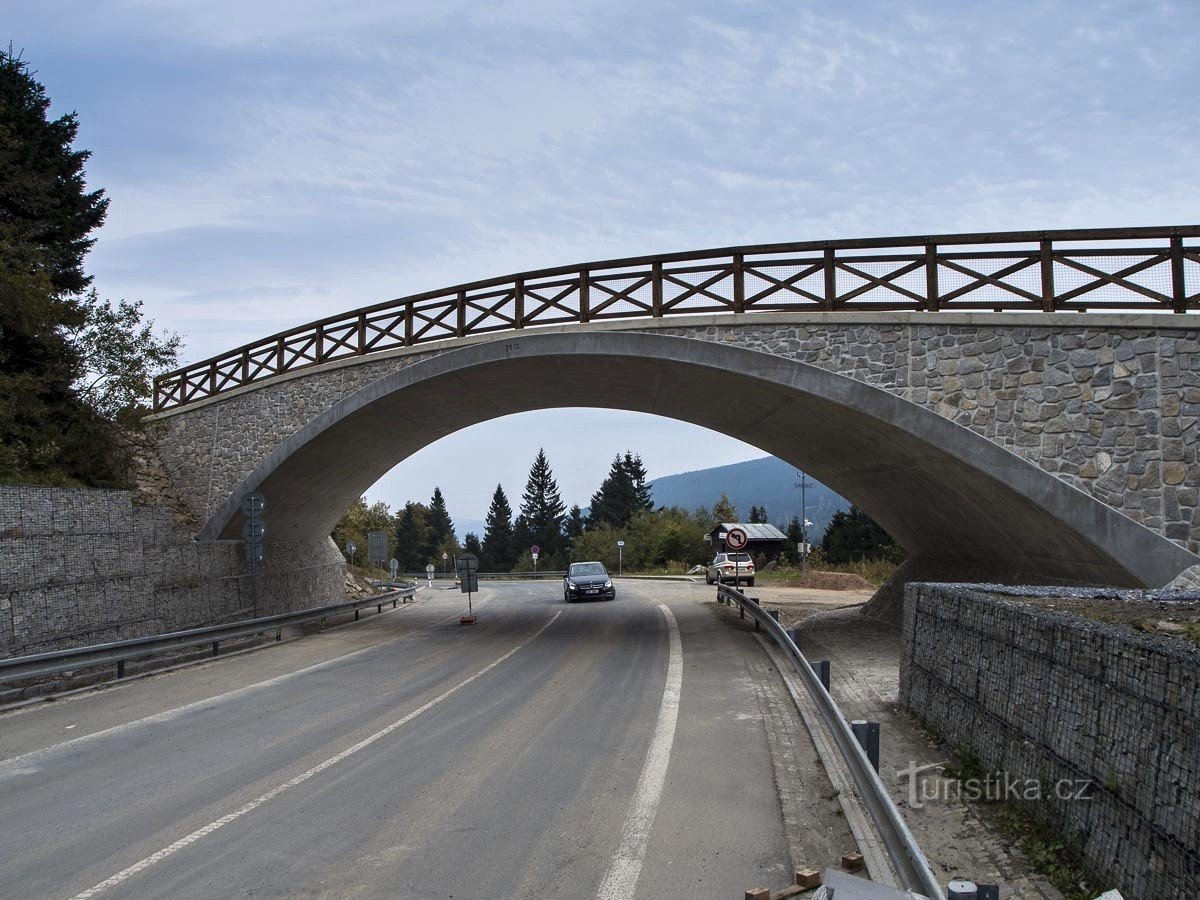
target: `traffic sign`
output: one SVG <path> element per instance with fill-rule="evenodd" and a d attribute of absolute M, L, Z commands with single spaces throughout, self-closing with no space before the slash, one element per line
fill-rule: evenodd
<path fill-rule="evenodd" d="M 425 570 L 428 576 L 432 577 L 435 571 L 435 566 L 432 564 L 426 564 Z"/>
<path fill-rule="evenodd" d="M 623 540 L 618 540 L 617 542 L 617 546 L 619 547 L 623 547 L 625 545 L 625 541 Z"/>
<path fill-rule="evenodd" d="M 398 571 L 399 565 L 399 561 L 394 558 L 390 560 L 390 565 L 391 579 L 395 582 Z"/>
<path fill-rule="evenodd" d="M 265 499 L 262 494 L 256 491 L 252 491 L 244 495 L 241 508 L 244 516 L 248 518 L 253 518 L 258 516 L 265 510 Z"/>
<path fill-rule="evenodd" d="M 356 553 L 357 549 L 357 544 L 353 541 L 348 541 L 345 546 L 346 552 L 352 556 Z"/>
<path fill-rule="evenodd" d="M 468 553 L 464 553 L 456 558 L 456 569 L 461 572 L 472 574 L 478 571 L 479 565 L 479 560 L 476 554 Z"/>
<path fill-rule="evenodd" d="M 739 551 L 745 548 L 748 542 L 748 537 L 746 533 L 742 528 L 730 528 L 724 539 L 729 550 Z"/>

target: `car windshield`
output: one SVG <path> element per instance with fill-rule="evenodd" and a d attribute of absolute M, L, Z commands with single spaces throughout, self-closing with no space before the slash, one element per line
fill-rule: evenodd
<path fill-rule="evenodd" d="M 573 564 L 570 568 L 570 575 L 573 577 L 588 576 L 601 576 L 607 574 L 604 566 L 600 563 L 594 563 Z"/>

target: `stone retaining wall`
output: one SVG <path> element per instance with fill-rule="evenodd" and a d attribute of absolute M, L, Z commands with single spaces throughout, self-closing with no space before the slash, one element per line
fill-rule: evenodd
<path fill-rule="evenodd" d="M 1042 799 L 1008 796 L 1082 848 L 1088 865 L 1131 897 L 1200 897 L 1200 648 L 1180 639 L 1156 636 L 1022 602 L 1022 595 L 1087 597 L 1087 589 L 1004 589 L 991 586 L 910 584 L 906 591 L 900 680 L 900 701 L 949 744 L 974 754 L 984 772 L 998 772 L 1024 786 L 1028 778 L 1039 784 Z M 1055 784 L 1087 785 L 1089 800 L 1058 797 Z M 1134 602 L 1149 595 L 1161 599 L 1167 594 L 1105 591 L 1092 594 Z M 1175 595 L 1196 601 L 1200 594 Z"/>
<path fill-rule="evenodd" d="M 15 656 L 168 632 L 249 617 L 252 608 L 249 582 L 241 542 L 196 543 L 169 508 L 133 506 L 129 492 L 0 486 L 0 657 Z M 344 560 L 331 541 L 317 547 L 278 543 L 270 545 L 258 586 L 258 611 L 262 615 L 309 607 L 342 599 Z"/>

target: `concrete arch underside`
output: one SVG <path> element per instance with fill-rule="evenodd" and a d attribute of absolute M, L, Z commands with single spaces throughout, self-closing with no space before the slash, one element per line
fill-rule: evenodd
<path fill-rule="evenodd" d="M 447 352 L 381 378 L 332 406 L 289 437 L 234 489 L 197 536 L 202 540 L 241 537 L 240 496 L 256 488 L 270 497 L 270 540 L 319 541 L 327 536 L 343 510 L 392 466 L 445 435 L 493 418 L 544 408 L 595 407 L 645 412 L 689 422 L 741 439 L 797 466 L 859 504 L 918 559 L 945 561 L 985 578 L 1158 587 L 1200 560 L 1182 547 L 977 434 L 903 398 L 856 380 L 785 358 L 711 342 L 639 332 L 513 335 Z"/>

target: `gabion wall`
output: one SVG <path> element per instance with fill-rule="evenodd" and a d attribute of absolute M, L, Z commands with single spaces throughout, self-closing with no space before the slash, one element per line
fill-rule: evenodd
<path fill-rule="evenodd" d="M 195 543 L 188 528 L 178 526 L 170 509 L 133 506 L 129 492 L 0 486 L 0 658 L 163 633 L 249 617 L 252 608 L 248 573 L 241 542 Z M 268 545 L 258 587 L 258 612 L 263 616 L 342 600 L 345 562 L 331 541 L 318 546 L 277 543 Z"/>
<path fill-rule="evenodd" d="M 1066 588 L 1004 589 L 991 586 L 911 584 L 906 588 L 900 702 L 952 746 L 973 752 L 983 769 L 1024 787 L 1035 781 L 1041 788 L 1034 797 L 1007 797 L 1081 847 L 1088 865 L 1133 898 L 1200 897 L 1200 649 L 1181 639 L 1156 636 L 1022 602 L 1021 595 L 1121 598 L 1131 601 L 1165 593 Z M 1084 799 L 1074 796 L 1085 785 Z"/>

